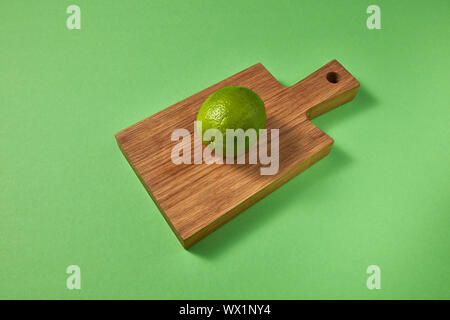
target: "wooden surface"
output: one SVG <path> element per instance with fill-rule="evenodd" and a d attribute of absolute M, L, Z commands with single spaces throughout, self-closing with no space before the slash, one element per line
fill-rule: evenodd
<path fill-rule="evenodd" d="M 186 249 L 280 186 L 329 153 L 334 140 L 312 124 L 309 120 L 354 98 L 359 88 L 359 83 L 338 61 L 334 60 L 291 87 L 283 86 L 259 63 L 228 78 L 145 119 L 116 134 L 116 139 L 123 153 L 181 243 Z M 279 129 L 279 172 L 274 175 L 260 175 L 261 164 L 252 165 L 248 164 L 185 164 L 175 165 L 171 159 L 171 150 L 178 142 L 171 142 L 172 131 L 179 128 L 184 128 L 190 131 L 193 143 L 193 125 L 198 111 L 205 99 L 216 90 L 226 86 L 245 86 L 259 94 L 265 104 L 267 115 L 266 129 Z"/>

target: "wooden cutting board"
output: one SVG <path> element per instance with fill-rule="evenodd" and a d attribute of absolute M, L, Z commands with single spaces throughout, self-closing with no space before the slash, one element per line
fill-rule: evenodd
<path fill-rule="evenodd" d="M 310 119 L 352 100 L 358 91 L 359 83 L 338 61 L 334 60 L 291 87 L 282 86 L 261 64 L 257 64 L 230 77 L 143 120 L 123 130 L 116 134 L 118 145 L 157 206 L 183 246 L 188 248 L 201 239 L 328 154 L 334 141 L 326 134 L 312 124 Z M 174 164 L 171 159 L 172 148 L 180 142 L 171 140 L 171 134 L 175 129 L 182 128 L 189 130 L 193 144 L 194 123 L 199 109 L 206 98 L 218 89 L 227 86 L 241 86 L 250 88 L 260 96 L 265 104 L 267 116 L 266 129 L 279 129 L 279 172 L 274 175 L 260 175 L 260 168 L 268 165 L 252 164 Z"/>

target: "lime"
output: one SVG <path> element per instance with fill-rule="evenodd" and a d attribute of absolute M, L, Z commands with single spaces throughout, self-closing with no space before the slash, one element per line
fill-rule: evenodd
<path fill-rule="evenodd" d="M 213 93 L 205 100 L 200 109 L 197 116 L 197 121 L 201 121 L 201 127 L 198 131 L 202 138 L 203 144 L 209 145 L 215 137 L 211 139 L 205 139 L 204 133 L 209 129 L 218 129 L 222 135 L 222 145 L 216 142 L 214 147 L 216 152 L 226 155 L 226 130 L 230 129 L 234 130 L 239 129 L 246 131 L 253 128 L 256 132 L 256 138 L 253 142 L 248 136 L 245 140 L 245 152 L 255 142 L 259 135 L 259 129 L 265 128 L 266 118 L 266 112 L 264 103 L 257 93 L 246 87 L 231 86 L 222 88 Z M 237 155 L 237 144 L 235 137 L 234 146 L 234 154 Z"/>

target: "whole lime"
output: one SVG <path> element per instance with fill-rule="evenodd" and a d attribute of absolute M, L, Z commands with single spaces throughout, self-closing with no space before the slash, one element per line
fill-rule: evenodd
<path fill-rule="evenodd" d="M 226 154 L 226 149 L 227 137 L 226 133 L 227 129 L 237 130 L 242 129 L 245 133 L 249 129 L 254 129 L 256 133 L 256 138 L 253 142 L 249 137 L 245 138 L 245 152 L 254 143 L 259 136 L 259 129 L 265 128 L 266 118 L 266 112 L 264 103 L 257 93 L 246 87 L 232 86 L 219 89 L 212 94 L 205 100 L 200 109 L 197 116 L 197 121 L 201 121 L 201 127 L 198 131 L 202 138 L 203 144 L 208 145 L 214 141 L 214 138 L 205 137 L 204 133 L 210 129 L 215 129 L 221 132 L 222 138 L 222 145 L 216 141 L 215 148 L 215 152 L 222 154 Z M 234 137 L 234 155 L 237 155 L 237 141 Z"/>

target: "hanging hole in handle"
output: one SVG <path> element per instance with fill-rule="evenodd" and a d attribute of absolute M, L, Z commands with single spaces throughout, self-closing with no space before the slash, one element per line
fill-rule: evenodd
<path fill-rule="evenodd" d="M 339 75 L 335 72 L 331 72 L 327 73 L 326 77 L 329 82 L 334 84 L 337 83 L 338 83 L 339 79 Z"/>

